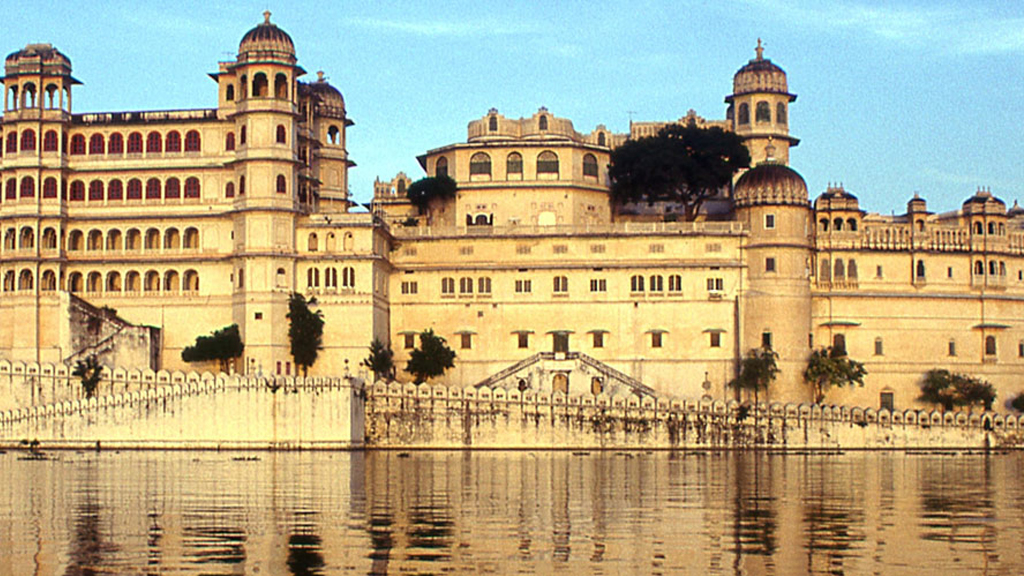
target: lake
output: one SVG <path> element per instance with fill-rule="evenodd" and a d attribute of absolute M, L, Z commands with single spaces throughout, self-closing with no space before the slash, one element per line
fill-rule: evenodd
<path fill-rule="evenodd" d="M 422 573 L 565 574 L 1019 574 L 1024 572 L 1024 453 L 920 453 L 853 451 L 830 454 L 723 451 L 698 452 L 536 451 L 202 452 L 164 451 L 45 452 L 46 459 L 31 459 L 26 451 L 0 453 L 0 574 L 418 574 Z"/>

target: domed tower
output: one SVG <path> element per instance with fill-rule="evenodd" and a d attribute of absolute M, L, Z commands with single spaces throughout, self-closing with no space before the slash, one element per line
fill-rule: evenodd
<path fill-rule="evenodd" d="M 745 289 L 740 300 L 740 353 L 745 355 L 748 350 L 762 346 L 769 346 L 779 354 L 779 374 L 770 392 L 788 398 L 808 397 L 807 387 L 802 384 L 802 375 L 810 350 L 809 344 L 811 308 L 809 272 L 811 249 L 812 215 L 805 181 L 797 172 L 779 162 L 766 161 L 744 173 L 735 184 L 734 202 L 736 218 L 747 225 L 749 235 L 745 246 L 746 278 Z"/>
<path fill-rule="evenodd" d="M 775 158 L 782 164 L 789 164 L 789 148 L 797 145 L 799 140 L 790 136 L 788 128 L 789 104 L 796 100 L 796 95 L 788 92 L 787 77 L 783 69 L 764 57 L 760 39 L 759 38 L 755 57 L 734 74 L 733 93 L 724 99 L 729 105 L 726 117 L 731 121 L 734 131 L 743 138 L 750 152 L 752 165 L 768 159 L 767 147 L 774 146 Z"/>
<path fill-rule="evenodd" d="M 339 90 L 326 81 L 322 72 L 317 72 L 317 81 L 310 83 L 299 83 L 300 112 L 303 116 L 303 121 L 308 128 L 308 137 L 300 137 L 299 159 L 304 165 L 302 176 L 310 176 L 302 179 L 310 183 L 308 200 L 322 212 L 344 212 L 349 208 L 347 170 L 355 164 L 349 160 L 346 147 L 346 129 L 354 123 L 347 118 L 344 100 Z M 307 193 L 300 181 L 300 199 Z"/>

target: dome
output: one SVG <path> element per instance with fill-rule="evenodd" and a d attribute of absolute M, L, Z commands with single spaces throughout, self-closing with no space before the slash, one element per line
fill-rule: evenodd
<path fill-rule="evenodd" d="M 734 76 L 734 85 L 733 89 L 734 95 L 756 92 L 772 92 L 784 94 L 788 94 L 788 89 L 786 73 L 782 68 L 763 57 L 763 48 L 759 38 L 756 50 L 756 57 L 738 70 Z"/>
<path fill-rule="evenodd" d="M 270 11 L 264 11 L 264 22 L 248 31 L 243 37 L 239 46 L 239 57 L 251 53 L 269 53 L 273 56 L 283 57 L 295 61 L 295 51 L 293 42 L 289 35 L 270 21 Z"/>
<path fill-rule="evenodd" d="M 1021 207 L 1015 199 L 1012 209 L 1011 207 L 1007 212 L 1007 216 L 1011 218 L 1018 217 L 1024 215 L 1024 208 Z"/>
<path fill-rule="evenodd" d="M 70 59 L 50 44 L 29 44 L 21 50 L 9 54 L 6 58 L 6 66 L 16 65 L 23 60 L 38 60 L 40 63 L 48 65 L 59 65 L 64 66 L 70 69 L 71 65 Z"/>
<path fill-rule="evenodd" d="M 808 205 L 808 193 L 805 181 L 797 172 L 785 165 L 773 162 L 765 162 L 746 172 L 737 180 L 734 190 L 734 201 L 737 206 L 746 206 L 756 204 L 789 204 Z"/>
<path fill-rule="evenodd" d="M 316 96 L 320 99 L 321 103 L 329 107 L 344 110 L 345 106 L 343 97 L 339 90 L 325 80 L 322 71 L 317 72 L 318 79 L 314 82 L 306 84 L 310 93 Z"/>

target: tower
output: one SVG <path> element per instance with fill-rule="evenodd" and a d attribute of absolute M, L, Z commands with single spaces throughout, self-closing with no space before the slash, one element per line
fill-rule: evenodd
<path fill-rule="evenodd" d="M 765 150 L 770 146 L 774 147 L 774 156 L 781 164 L 789 165 L 789 148 L 797 145 L 799 140 L 789 135 L 789 104 L 795 101 L 797 96 L 788 92 L 787 77 L 784 70 L 763 56 L 763 48 L 759 38 L 755 58 L 738 70 L 733 79 L 733 93 L 724 99 L 729 105 L 727 116 L 736 134 L 743 138 L 750 152 L 753 166 L 765 160 L 771 155 Z"/>

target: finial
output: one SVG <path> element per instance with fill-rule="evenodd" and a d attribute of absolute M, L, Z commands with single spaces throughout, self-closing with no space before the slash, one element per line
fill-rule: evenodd
<path fill-rule="evenodd" d="M 775 147 L 773 144 L 772 138 L 773 137 L 769 136 L 767 145 L 765 148 L 765 158 L 766 162 L 770 162 L 775 160 L 774 155 L 775 151 Z"/>
<path fill-rule="evenodd" d="M 320 70 L 316 72 L 318 82 L 323 82 L 324 80 L 324 71 Z"/>
<path fill-rule="evenodd" d="M 270 19 L 271 13 L 268 9 L 263 12 L 264 20 L 264 24 L 270 24 Z"/>
<path fill-rule="evenodd" d="M 764 49 L 762 46 L 762 42 L 760 37 L 757 41 L 757 46 L 755 50 L 756 54 L 756 60 L 763 60 L 763 53 Z"/>

